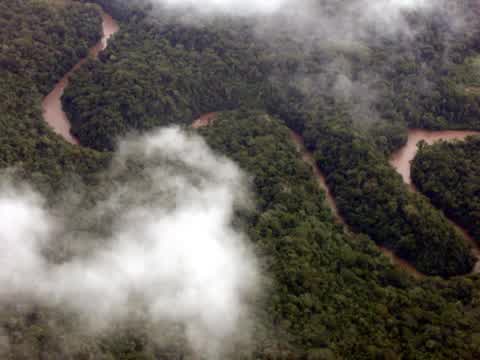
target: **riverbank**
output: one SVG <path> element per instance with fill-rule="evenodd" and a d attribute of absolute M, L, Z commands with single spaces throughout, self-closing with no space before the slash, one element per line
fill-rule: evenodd
<path fill-rule="evenodd" d="M 78 145 L 79 141 L 70 133 L 70 123 L 67 116 L 62 108 L 61 98 L 71 75 L 83 65 L 88 58 L 84 58 L 77 64 L 60 80 L 52 91 L 44 100 L 42 104 L 45 121 L 59 134 L 69 143 Z M 407 144 L 392 156 L 391 163 L 402 175 L 406 183 L 411 184 L 410 171 L 410 161 L 414 158 L 416 151 L 416 146 L 419 141 L 424 140 L 431 143 L 439 139 L 463 138 L 475 132 L 445 131 L 432 132 L 415 129 L 411 130 Z M 338 222 L 345 225 L 345 221 L 339 213 L 335 200 L 327 186 L 325 178 L 316 164 L 313 155 L 306 150 L 303 144 L 303 140 L 299 135 L 292 133 L 292 139 L 301 153 L 304 161 L 311 166 L 319 185 L 324 191 L 327 202 Z M 93 47 L 89 50 L 89 57 L 97 58 L 100 52 L 107 48 L 109 38 L 118 31 L 119 27 L 115 20 L 105 12 L 101 11 L 103 32 L 101 40 Z M 392 253 L 385 249 L 381 250 L 396 264 L 404 269 L 415 277 L 419 277 L 419 273 L 410 265 L 401 259 L 397 259 Z M 192 128 L 198 128 L 211 124 L 215 120 L 216 113 L 209 113 L 200 117 L 192 123 Z M 477 249 L 476 257 L 480 257 L 480 250 Z"/>
<path fill-rule="evenodd" d="M 410 129 L 408 135 L 408 141 L 404 146 L 392 154 L 390 159 L 390 163 L 401 176 L 411 191 L 417 192 L 418 191 L 412 182 L 411 173 L 411 163 L 415 157 L 418 151 L 417 144 L 423 141 L 430 145 L 437 141 L 442 141 L 465 140 L 466 137 L 473 135 L 480 135 L 480 131 L 436 131 L 417 129 Z M 472 249 L 472 253 L 477 260 L 472 272 L 476 273 L 480 272 L 480 248 L 468 231 L 451 220 L 447 218 L 450 223 L 463 237 L 467 243 Z"/>
<path fill-rule="evenodd" d="M 437 141 L 443 140 L 447 141 L 458 140 L 463 140 L 468 136 L 480 134 L 478 131 L 434 131 L 419 129 L 410 129 L 408 133 L 408 140 L 405 145 L 393 153 L 390 159 L 390 163 L 402 177 L 405 183 L 410 185 L 412 184 L 411 173 L 411 162 L 417 153 L 417 146 L 420 141 L 424 141 L 430 145 Z"/>
<path fill-rule="evenodd" d="M 42 103 L 43 118 L 56 133 L 63 137 L 65 141 L 75 145 L 79 145 L 79 141 L 71 133 L 71 124 L 65 112 L 63 111 L 61 99 L 65 89 L 68 86 L 69 80 L 73 73 L 79 69 L 89 58 L 97 58 L 100 52 L 104 50 L 108 45 L 108 41 L 112 35 L 116 33 L 119 29 L 118 23 L 109 15 L 102 10 L 99 11 L 102 18 L 102 24 L 103 34 L 100 40 L 96 45 L 89 49 L 88 57 L 81 60 L 66 74 L 62 78 L 55 86 L 51 92 L 45 97 Z"/>

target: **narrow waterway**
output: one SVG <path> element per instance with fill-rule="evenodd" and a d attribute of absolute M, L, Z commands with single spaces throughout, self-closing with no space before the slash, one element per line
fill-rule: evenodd
<path fill-rule="evenodd" d="M 392 155 L 390 162 L 393 167 L 401 174 L 405 182 L 410 185 L 411 191 L 416 191 L 411 182 L 410 171 L 410 164 L 417 152 L 417 144 L 424 139 L 429 145 L 439 140 L 462 140 L 471 135 L 480 134 L 480 132 L 470 131 L 432 131 L 417 129 L 410 129 L 407 144 Z M 296 145 L 297 151 L 301 154 L 303 161 L 311 167 L 314 175 L 319 185 L 325 191 L 325 199 L 332 211 L 337 222 L 346 226 L 346 221 L 340 214 L 334 198 L 326 182 L 325 176 L 323 175 L 315 161 L 313 154 L 306 149 L 303 139 L 299 134 L 292 131 L 290 133 L 292 141 Z M 383 254 L 390 259 L 391 263 L 417 279 L 423 278 L 426 276 L 421 273 L 413 266 L 408 262 L 400 258 L 390 250 L 383 247 L 379 247 Z M 207 113 L 195 120 L 192 124 L 192 128 L 200 128 L 210 125 L 215 119 L 217 113 Z M 452 225 L 463 234 L 466 240 L 471 245 L 474 256 L 480 260 L 480 249 L 471 236 L 462 228 L 452 222 Z M 480 272 L 480 261 L 477 261 L 473 272 Z"/>
<path fill-rule="evenodd" d="M 418 151 L 417 144 L 422 140 L 431 145 L 432 144 L 437 141 L 443 140 L 447 141 L 458 140 L 464 140 L 467 136 L 474 135 L 480 135 L 480 131 L 433 131 L 418 129 L 410 129 L 408 135 L 408 140 L 406 145 L 391 155 L 390 163 L 402 177 L 404 181 L 412 191 L 418 191 L 412 183 L 411 174 L 411 162 L 415 157 Z M 467 243 L 471 246 L 473 255 L 475 256 L 477 260 L 473 272 L 476 273 L 480 272 L 480 248 L 474 239 L 466 230 L 449 219 L 449 221 L 464 237 Z"/>
<path fill-rule="evenodd" d="M 390 163 L 402 176 L 405 182 L 411 186 L 412 190 L 415 190 L 411 184 L 410 163 L 416 155 L 418 142 L 423 140 L 430 144 L 439 140 L 463 139 L 469 135 L 480 134 L 480 132 L 468 131 L 431 131 L 416 129 L 410 130 L 407 144 L 392 155 Z M 87 61 L 88 57 L 78 62 L 56 85 L 52 91 L 44 98 L 42 105 L 44 120 L 60 135 L 71 144 L 78 144 L 78 140 L 70 132 L 70 123 L 62 107 L 61 98 L 71 75 Z M 325 192 L 326 200 L 338 222 L 345 225 L 345 221 L 339 213 L 335 200 L 327 186 L 325 178 L 317 165 L 313 156 L 305 147 L 302 137 L 291 131 L 291 137 L 302 157 L 305 162 L 310 165 L 319 185 Z M 109 38 L 119 30 L 118 23 L 109 15 L 101 10 L 103 35 L 100 41 L 89 50 L 89 57 L 95 58 L 107 47 Z M 380 247 L 381 251 L 397 266 L 417 278 L 424 276 L 411 265 L 398 257 L 389 250 Z M 217 113 L 206 113 L 192 123 L 192 128 L 199 128 L 211 124 L 215 119 Z M 470 243 L 474 251 L 475 256 L 480 259 L 480 249 L 466 231 L 454 224 Z M 475 272 L 480 272 L 480 261 L 475 265 Z"/>
<path fill-rule="evenodd" d="M 290 130 L 291 141 L 295 144 L 297 150 L 301 155 L 304 162 L 310 166 L 319 186 L 324 190 L 325 195 L 325 199 L 333 214 L 336 221 L 340 224 L 344 225 L 348 231 L 348 227 L 344 219 L 340 214 L 334 198 L 326 182 L 325 177 L 318 166 L 313 155 L 305 146 L 302 136 Z M 379 250 L 389 259 L 392 264 L 415 278 L 419 279 L 425 276 L 414 268 L 411 264 L 395 255 L 391 250 L 383 247 L 379 247 Z M 217 113 L 213 112 L 202 115 L 196 119 L 191 126 L 196 129 L 211 125 L 215 119 Z"/>
<path fill-rule="evenodd" d="M 291 137 L 296 146 L 299 153 L 301 153 L 303 161 L 311 167 L 315 177 L 319 185 L 324 191 L 325 195 L 325 199 L 337 221 L 345 226 L 345 221 L 339 212 L 334 198 L 331 193 L 327 185 L 325 177 L 321 172 L 316 162 L 312 153 L 307 150 L 304 144 L 303 138 L 298 134 L 292 131 L 291 132 Z"/>
<path fill-rule="evenodd" d="M 331 209 L 337 221 L 341 224 L 347 226 L 345 220 L 340 214 L 334 198 L 326 182 L 325 177 L 320 170 L 314 158 L 313 154 L 306 149 L 303 139 L 300 135 L 292 131 L 291 132 L 291 137 L 301 155 L 304 162 L 311 166 L 314 175 L 320 187 L 324 190 L 327 203 Z M 390 261 L 393 265 L 418 279 L 424 277 L 424 275 L 415 269 L 411 264 L 397 256 L 390 250 L 380 246 L 379 249 Z"/>
<path fill-rule="evenodd" d="M 54 88 L 44 99 L 42 103 L 43 115 L 44 119 L 56 133 L 60 135 L 68 142 L 72 144 L 78 144 L 78 140 L 71 134 L 70 130 L 71 126 L 68 118 L 62 107 L 61 98 L 65 89 L 68 84 L 70 76 L 77 70 L 87 61 L 88 57 L 81 60 L 56 84 Z M 103 11 L 101 11 L 103 35 L 99 42 L 89 50 L 89 57 L 97 58 L 99 53 L 106 48 L 110 37 L 119 30 L 118 23 L 109 15 Z"/>
<path fill-rule="evenodd" d="M 420 272 L 412 265 L 407 261 L 403 259 L 398 256 L 391 250 L 385 247 L 381 246 L 379 246 L 379 248 L 384 255 L 390 260 L 391 264 L 401 269 L 413 277 L 417 279 L 421 279 L 426 277 L 426 275 Z"/>
<path fill-rule="evenodd" d="M 391 155 L 390 164 L 402 175 L 404 182 L 410 185 L 412 184 L 411 175 L 411 162 L 414 158 L 417 152 L 417 144 L 422 140 L 431 145 L 435 142 L 441 140 L 464 140 L 467 136 L 480 134 L 480 132 L 472 131 L 433 131 L 418 129 L 410 129 L 408 133 L 408 139 L 407 144 Z"/>
<path fill-rule="evenodd" d="M 210 125 L 215 119 L 217 114 L 216 112 L 210 112 L 212 113 L 208 113 L 201 116 L 192 123 L 192 128 L 196 129 Z"/>

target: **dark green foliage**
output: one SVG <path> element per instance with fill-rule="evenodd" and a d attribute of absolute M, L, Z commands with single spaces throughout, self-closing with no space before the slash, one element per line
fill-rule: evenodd
<path fill-rule="evenodd" d="M 480 69 L 479 58 L 477 54 L 475 56 L 469 57 L 461 64 L 453 66 L 449 70 L 448 75 L 442 80 L 440 88 L 442 93 L 442 98 L 439 104 L 441 104 L 439 110 L 443 115 L 445 124 L 448 123 L 448 128 L 453 129 L 478 129 L 478 120 L 480 116 L 480 81 L 479 77 Z"/>
<path fill-rule="evenodd" d="M 428 197 L 451 218 L 456 222 L 462 225 L 480 244 L 480 137 L 472 137 L 464 142 L 440 142 L 430 146 L 424 143 L 419 145 L 419 151 L 412 164 L 412 179 L 417 188 Z"/>
<path fill-rule="evenodd" d="M 332 358 L 367 359 L 376 358 L 437 359 L 455 357 L 474 358 L 478 351 L 470 338 L 475 322 L 459 302 L 469 303 L 477 290 L 473 288 L 474 281 L 468 279 L 442 280 L 429 280 L 419 284 L 392 267 L 366 237 L 347 234 L 334 222 L 311 171 L 295 152 L 288 130 L 275 119 L 260 112 L 241 111 L 221 114 L 211 127 L 200 130 L 210 145 L 236 161 L 253 176 L 253 189 L 258 197 L 256 212 L 243 218 L 250 235 L 256 246 L 264 271 L 274 281 L 261 308 L 268 313 L 258 317 L 274 322 L 277 332 L 276 340 L 285 343 L 281 334 L 288 334 L 291 346 L 287 352 L 292 359 L 302 358 L 315 359 Z M 267 350 L 260 345 L 273 341 L 261 331 L 255 334 L 260 358 L 277 359 L 281 351 Z"/>
<path fill-rule="evenodd" d="M 449 359 L 456 356 L 473 359 L 480 355 L 480 349 L 472 334 L 480 333 L 480 319 L 476 309 L 479 290 L 476 279 L 430 280 L 418 282 L 393 267 L 367 237 L 347 234 L 334 222 L 311 171 L 295 151 L 288 129 L 275 119 L 261 112 L 241 111 L 221 114 L 212 127 L 200 130 L 213 149 L 233 159 L 252 176 L 252 189 L 256 194 L 256 205 L 252 212 L 239 216 L 255 247 L 265 280 L 263 296 L 257 299 L 252 349 L 241 349 L 227 359 L 319 359 L 330 358 L 369 359 L 373 357 L 392 359 L 400 358 Z M 92 338 L 76 331 L 79 321 L 76 316 L 54 308 L 25 306 L 7 307 L 0 314 L 0 322 L 10 343 L 9 355 L 12 359 L 49 357 L 56 358 L 137 359 L 187 359 L 189 351 L 179 341 L 165 347 L 159 346 L 148 335 L 151 330 L 145 323 L 131 322 L 128 328 L 120 327 Z M 90 187 L 90 194 L 97 194 L 96 187 Z"/>
<path fill-rule="evenodd" d="M 35 184 L 44 189 L 57 189 L 65 172 L 88 175 L 101 167 L 108 155 L 81 148 L 76 148 L 66 143 L 43 122 L 41 106 L 42 97 L 53 88 L 54 84 L 82 58 L 87 54 L 87 49 L 100 38 L 101 20 L 96 7 L 83 5 L 69 1 L 1 0 L 0 5 L 0 43 L 2 47 L 0 54 L 0 132 L 0 168 L 22 165 L 23 176 L 34 180 Z"/>
<path fill-rule="evenodd" d="M 240 19 L 215 18 L 197 26 L 179 22 L 174 17 L 162 13 L 133 19 L 126 18 L 123 26 L 99 62 L 93 62 L 78 72 L 64 98 L 64 104 L 73 123 L 73 131 L 84 145 L 99 150 L 113 150 L 118 137 L 131 130 L 144 131 L 156 126 L 171 124 L 187 124 L 203 113 L 233 109 L 240 107 L 262 108 L 284 121 L 291 128 L 303 134 L 312 150 L 317 149 L 321 167 L 329 175 L 328 180 L 338 200 L 340 210 L 355 229 L 371 236 L 377 243 L 386 245 L 427 274 L 449 276 L 469 273 L 474 262 L 461 236 L 425 199 L 408 193 L 400 179 L 388 165 L 386 156 L 405 142 L 407 125 L 431 127 L 464 126 L 479 127 L 466 118 L 444 117 L 440 90 L 442 79 L 448 78 L 448 70 L 464 62 L 478 45 L 474 34 L 480 33 L 480 27 L 471 19 L 470 34 L 455 31 L 450 22 L 449 7 L 438 8 L 433 16 L 412 13 L 407 19 L 416 36 L 405 37 L 400 34 L 387 37 L 372 33 L 371 39 L 351 48 L 329 43 L 320 35 L 316 42 L 305 44 L 286 33 L 268 37 L 268 41 L 255 35 L 255 26 Z M 340 82 L 345 82 L 346 95 L 334 90 Z M 445 56 L 430 56 L 432 52 L 442 54 L 447 51 L 446 44 L 451 44 Z M 467 109 L 468 104 L 459 101 L 456 106 Z M 342 11 L 342 4 L 332 4 L 337 11 Z M 463 0 L 465 7 L 474 6 L 469 0 Z M 113 2 L 112 6 L 122 7 L 123 2 Z M 367 96 L 370 91 L 376 96 Z"/>
<path fill-rule="evenodd" d="M 313 146 L 316 150 L 317 163 L 327 176 L 327 180 L 336 198 L 338 207 L 349 224 L 357 231 L 368 234 L 379 244 L 393 250 L 400 256 L 410 261 L 417 269 L 426 274 L 446 276 L 468 273 L 472 268 L 474 262 L 464 239 L 442 216 L 440 212 L 432 208 L 424 198 L 409 191 L 400 177 L 388 163 L 386 157 L 380 153 L 362 136 L 352 134 L 339 126 L 342 120 L 338 120 L 333 127 L 326 126 L 315 136 L 308 137 L 317 139 Z"/>
<path fill-rule="evenodd" d="M 114 131 L 109 139 L 103 128 L 98 131 L 106 144 L 88 144 L 100 149 L 112 146 L 119 133 L 131 128 L 153 125 L 151 118 L 134 120 L 133 103 L 148 112 L 159 111 L 159 123 L 174 121 L 186 122 L 191 115 L 234 108 L 240 105 L 262 105 L 273 113 L 313 112 L 312 116 L 325 105 L 339 102 L 355 115 L 355 126 L 372 130 L 376 142 L 388 151 L 402 143 L 397 134 L 403 126 L 435 128 L 479 128 L 478 122 L 473 121 L 473 97 L 454 97 L 445 83 L 457 84 L 463 80 L 452 75 L 480 49 L 480 26 L 477 20 L 480 15 L 476 0 L 460 0 L 453 6 L 447 1 L 441 1 L 433 13 L 410 12 L 405 20 L 411 31 L 386 36 L 372 28 L 362 29 L 366 34 L 346 43 L 336 43 L 322 33 L 308 34 L 314 38 L 292 37 L 289 33 L 267 28 L 265 38 L 259 37 L 255 21 L 218 17 L 207 20 L 200 18 L 186 22 L 162 8 L 150 12 L 149 1 L 95 0 L 124 21 L 125 26 L 103 58 L 103 63 L 90 77 L 87 70 L 80 73 L 77 86 L 69 90 L 66 102 L 70 112 L 78 118 L 77 128 L 84 141 L 104 119 Z M 121 95 L 124 87 L 130 88 L 137 80 L 148 93 L 140 99 L 135 91 L 115 99 L 101 99 L 88 93 L 88 89 L 109 92 L 108 96 Z M 325 0 L 321 5 L 333 13 L 346 13 L 358 0 L 343 1 Z M 463 28 L 458 28 L 453 20 L 456 7 L 465 13 Z M 91 109 L 99 104 L 107 108 L 102 114 Z M 134 61 L 149 65 L 149 69 L 135 67 Z M 298 129 L 303 125 L 291 122 L 289 126 Z M 122 77 L 113 76 L 122 68 Z"/>
<path fill-rule="evenodd" d="M 152 8 L 152 4 L 147 0 L 80 0 L 75 0 L 85 3 L 95 3 L 101 6 L 106 12 L 110 14 L 115 18 L 119 20 L 128 21 L 137 21 L 143 19 Z"/>
<path fill-rule="evenodd" d="M 142 1 L 96 0 L 124 23 L 107 51 L 78 72 L 64 99 L 76 132 L 83 144 L 99 150 L 114 149 L 117 137 L 132 129 L 140 131 L 171 123 L 186 124 L 204 112 L 240 108 L 262 108 L 303 134 L 327 177 L 343 214 L 355 229 L 392 248 L 426 272 L 441 275 L 463 274 L 471 268 L 471 260 L 461 239 L 425 199 L 408 193 L 398 177 L 388 165 L 386 155 L 405 141 L 407 125 L 438 127 L 478 127 L 478 122 L 463 116 L 471 98 L 455 98 L 455 111 L 443 107 L 442 79 L 461 83 L 448 70 L 462 65 L 478 46 L 478 33 L 453 34 L 442 14 L 428 19 L 411 17 L 412 23 L 423 24 L 414 38 L 400 41 L 378 38 L 361 51 L 322 47 L 308 51 L 293 39 L 278 37 L 269 44 L 254 37 L 250 25 L 228 20 L 216 20 L 208 27 L 194 27 L 149 17 L 149 7 Z M 350 235 L 335 223 L 309 168 L 302 162 L 289 138 L 289 131 L 277 118 L 262 112 L 240 111 L 222 114 L 211 128 L 201 130 L 211 147 L 237 161 L 251 175 L 257 208 L 237 219 L 253 240 L 265 278 L 266 296 L 255 300 L 258 304 L 255 321 L 253 354 L 243 348 L 232 358 L 299 359 L 475 359 L 480 357 L 479 277 L 432 279 L 418 282 L 393 267 L 366 235 Z M 110 154 L 68 145 L 41 121 L 40 99 L 98 38 L 100 19 L 93 6 L 60 1 L 34 0 L 0 1 L 2 51 L 0 73 L 0 167 L 18 166 L 20 175 L 49 195 L 77 176 L 89 180 L 83 189 L 93 203 L 102 197 L 103 186 L 95 175 L 107 165 Z M 185 348 L 177 343 L 166 349 L 152 343 L 144 324 L 129 324 L 131 328 L 102 333 L 96 339 L 76 333 L 79 318 L 59 310 L 27 305 L 2 308 L 0 322 L 11 345 L 5 358 L 142 359 L 184 359 Z M 339 74 L 326 70 L 340 57 L 352 67 L 351 82 L 375 79 L 370 86 L 379 96 L 369 102 L 367 115 L 357 111 L 363 99 L 339 99 L 331 91 Z M 429 81 L 432 91 L 421 92 L 420 80 Z M 321 88 L 302 80 L 309 79 L 325 79 Z M 452 40 L 447 52 L 443 45 L 449 36 Z M 474 0 L 464 0 L 465 5 L 473 8 Z M 330 1 L 337 7 L 348 2 Z"/>
<path fill-rule="evenodd" d="M 101 56 L 101 62 L 91 62 L 79 71 L 74 77 L 62 100 L 72 122 L 73 132 L 79 139 L 83 145 L 100 150 L 113 150 L 118 137 L 133 129 L 143 131 L 157 126 L 171 124 L 189 124 L 197 117 L 206 112 L 233 109 L 245 104 L 259 104 L 258 98 L 260 73 L 255 68 L 255 52 L 245 54 L 244 46 L 235 49 L 235 40 L 226 36 L 213 47 L 201 45 L 203 36 L 215 39 L 218 35 L 212 31 L 205 34 L 186 29 L 184 33 L 174 29 L 164 29 L 148 23 L 137 23 L 131 22 L 122 27 L 109 48 Z M 218 53 L 224 48 L 232 49 L 228 56 Z M 187 39 L 192 43 L 188 48 L 179 42 Z"/>
<path fill-rule="evenodd" d="M 0 66 L 2 77 L 9 75 L 18 77 L 27 81 L 32 81 L 42 94 L 47 93 L 60 78 L 65 74 L 82 58 L 87 56 L 89 47 L 100 39 L 101 29 L 101 21 L 94 6 L 83 6 L 71 1 L 55 1 L 1 0 L 0 5 L 0 43 L 2 47 L 0 54 Z M 8 81 L 1 86 L 11 85 L 15 86 L 21 82 Z M 19 100 L 13 97 L 12 101 Z"/>

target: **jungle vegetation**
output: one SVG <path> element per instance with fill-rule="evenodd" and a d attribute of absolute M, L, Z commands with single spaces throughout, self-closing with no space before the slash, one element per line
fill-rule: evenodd
<path fill-rule="evenodd" d="M 76 73 L 64 97 L 64 105 L 73 124 L 73 132 L 83 145 L 101 151 L 113 151 L 118 138 L 133 130 L 140 132 L 159 126 L 171 124 L 188 124 L 201 114 L 242 108 L 261 109 L 285 122 L 289 127 L 305 137 L 308 148 L 317 153 L 318 165 L 326 173 L 328 181 L 338 199 L 339 208 L 349 225 L 413 263 L 420 271 L 432 275 L 449 276 L 469 273 L 473 266 L 473 260 L 462 236 L 455 231 L 442 214 L 423 198 L 410 194 L 388 162 L 388 154 L 406 142 L 407 126 L 419 126 L 429 128 L 479 128 L 479 124 L 466 119 L 461 110 L 476 111 L 470 104 L 473 95 L 458 97 L 453 105 L 444 83 L 456 78 L 455 74 L 468 64 L 479 44 L 474 34 L 480 34 L 480 28 L 473 19 L 470 34 L 455 32 L 449 22 L 448 7 L 429 17 L 413 13 L 410 19 L 412 28 L 417 31 L 415 37 L 394 39 L 372 34 L 373 39 L 352 48 L 332 45 L 319 35 L 317 41 L 304 44 L 284 33 L 266 38 L 256 36 L 254 25 L 232 18 L 214 18 L 205 26 L 177 21 L 175 17 L 145 8 L 143 15 L 138 14 L 139 5 L 133 5 L 135 10 L 130 17 L 124 18 L 122 29 L 98 61 L 93 61 Z M 335 11 L 341 11 L 341 3 L 331 2 Z M 381 94 L 370 99 L 363 96 L 366 92 Z M 124 11 L 126 4 L 120 1 L 117 11 Z M 423 81 L 434 89 L 424 90 Z M 455 84 L 466 86 L 463 78 Z M 465 7 L 474 5 L 465 0 Z M 436 52 L 446 56 L 432 56 Z"/>
<path fill-rule="evenodd" d="M 480 128 L 475 104 L 479 99 L 472 90 L 480 27 L 475 24 L 475 0 L 463 0 L 472 9 L 471 32 L 459 34 L 450 29 L 442 12 L 429 19 L 411 13 L 410 22 L 419 26 L 415 37 L 398 41 L 380 38 L 355 51 L 333 46 L 320 46 L 307 52 L 299 42 L 282 34 L 268 42 L 256 37 L 250 25 L 230 19 L 215 19 L 209 28 L 192 26 L 152 12 L 153 8 L 142 1 L 96 0 L 121 22 L 121 29 L 98 60 L 90 60 L 75 76 L 62 101 L 83 146 L 68 145 L 42 121 L 40 101 L 58 79 L 79 60 L 100 37 L 100 18 L 95 6 L 66 0 L 0 0 L 0 77 L 0 168 L 15 168 L 18 176 L 29 181 L 53 202 L 57 193 L 79 179 L 92 204 L 102 197 L 103 178 L 97 175 L 106 167 L 119 138 L 132 130 L 142 132 L 167 124 L 188 125 L 198 116 L 211 111 L 221 112 L 212 126 L 198 131 L 215 150 L 229 156 L 251 175 L 257 205 L 250 213 L 238 214 L 238 220 L 252 239 L 266 282 L 266 296 L 258 299 L 253 348 L 229 355 L 233 359 L 477 359 L 480 355 L 480 292 L 478 275 L 454 276 L 467 274 L 474 264 L 469 250 L 439 210 L 419 195 L 411 194 L 388 163 L 388 155 L 405 142 L 407 127 L 446 128 Z M 180 341 L 161 349 L 148 337 L 149 330 L 144 323 L 132 323 L 96 337 L 77 333 L 78 317 L 63 310 L 20 301 L 0 308 L 0 324 L 10 346 L 4 358 L 19 359 L 46 358 L 97 359 L 183 359 L 191 356 Z M 327 179 L 350 231 L 336 223 L 312 174 L 290 140 L 290 128 L 303 135 Z M 363 111 L 364 98 L 329 92 L 344 72 L 331 69 L 342 62 L 348 64 L 350 84 L 376 79 L 368 86 L 380 95 L 368 101 L 368 111 Z M 426 274 L 443 276 L 416 280 L 392 265 L 374 243 L 386 245 Z M 424 180 L 418 169 L 434 165 L 434 160 L 420 160 L 434 150 L 424 146 L 414 165 L 415 182 L 438 185 L 438 180 Z M 447 157 L 469 159 L 473 139 Z M 449 202 L 432 201 L 443 209 L 454 209 Z M 420 78 L 429 82 L 428 92 L 417 85 Z M 444 180 L 443 171 L 429 171 Z M 321 86 L 307 81 L 322 78 Z M 478 178 L 478 171 L 472 164 L 472 176 Z M 430 195 L 427 185 L 422 191 Z"/>
<path fill-rule="evenodd" d="M 412 164 L 412 179 L 416 187 L 424 194 L 429 197 L 434 204 L 443 210 L 445 214 L 466 229 L 480 243 L 480 155 L 480 137 L 472 137 L 463 142 L 440 142 L 430 146 L 424 143 L 419 145 L 419 151 Z"/>
<path fill-rule="evenodd" d="M 12 1 L 0 1 L 0 42 L 2 51 L 0 53 L 0 168 L 6 168 L 21 165 L 18 170 L 23 171 L 41 187 L 53 189 L 60 184 L 65 173 L 88 175 L 100 167 L 106 156 L 85 148 L 75 147 L 65 143 L 61 137 L 55 134 L 43 120 L 41 105 L 42 99 L 53 87 L 56 82 L 82 58 L 86 56 L 88 48 L 99 40 L 101 32 L 101 19 L 95 7 L 68 1 L 33 1 L 16 0 Z"/>

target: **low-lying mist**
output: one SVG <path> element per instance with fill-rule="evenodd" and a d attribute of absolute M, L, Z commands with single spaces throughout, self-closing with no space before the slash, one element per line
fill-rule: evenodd
<path fill-rule="evenodd" d="M 366 40 L 371 34 L 372 29 L 387 35 L 395 34 L 400 32 L 408 35 L 412 31 L 405 18 L 413 11 L 429 12 L 442 7 L 448 6 L 454 8 L 443 0 L 434 1 L 430 0 L 355 0 L 347 1 L 325 0 L 305 0 L 301 1 L 283 0 L 254 1 L 250 0 L 205 0 L 201 1 L 187 0 L 151 0 L 160 14 L 171 11 L 177 14 L 182 20 L 194 25 L 200 24 L 207 18 L 222 16 L 233 17 L 245 17 L 258 20 L 259 27 L 266 33 L 293 32 L 308 38 L 315 37 L 321 37 L 325 39 L 349 41 L 354 40 Z"/>
<path fill-rule="evenodd" d="M 121 143 L 110 168 L 103 176 L 107 184 L 100 188 L 102 201 L 89 207 L 66 211 L 72 205 L 63 203 L 49 208 L 45 200 L 28 186 L 4 181 L 0 187 L 0 256 L 2 267 L 0 278 L 0 298 L 5 302 L 22 298 L 76 312 L 83 318 L 88 331 L 98 331 L 139 316 L 155 324 L 169 323 L 180 324 L 194 352 L 208 354 L 209 358 L 219 356 L 224 345 L 246 330 L 249 308 L 247 299 L 257 288 L 257 269 L 255 259 L 247 244 L 245 235 L 232 225 L 234 212 L 249 205 L 248 187 L 245 176 L 234 163 L 213 153 L 199 136 L 187 134 L 176 128 L 167 128 L 145 136 L 127 139 Z M 84 204 L 89 202 L 79 200 L 76 204 Z"/>
<path fill-rule="evenodd" d="M 277 12 L 286 8 L 294 8 L 298 9 L 311 7 L 317 5 L 322 6 L 330 1 L 306 0 L 300 2 L 291 0 L 266 0 L 262 1 L 246 0 L 204 0 L 200 1 L 190 0 L 153 0 L 153 2 L 170 8 L 191 8 L 204 13 L 224 13 L 240 15 L 265 13 L 264 14 Z M 397 12 L 403 9 L 424 8 L 430 6 L 436 2 L 429 0 L 379 0 L 369 1 L 361 0 L 356 3 L 365 5 L 366 12 L 370 10 L 375 11 L 379 9 L 385 10 L 390 13 Z"/>
<path fill-rule="evenodd" d="M 151 0 L 157 10 L 151 13 L 169 29 L 171 23 L 190 28 L 199 28 L 207 33 L 217 31 L 228 39 L 235 32 L 240 40 L 232 41 L 239 46 L 254 43 L 259 44 L 259 52 L 264 51 L 281 63 L 282 59 L 290 59 L 299 66 L 289 68 L 287 77 L 285 71 L 269 74 L 273 82 L 289 84 L 308 98 L 312 98 L 332 93 L 341 101 L 350 104 L 351 111 L 358 124 L 374 123 L 382 117 L 376 110 L 378 101 L 386 92 L 382 84 L 398 71 L 394 67 L 401 63 L 415 63 L 419 65 L 415 70 L 417 81 L 411 80 L 411 87 L 417 87 L 418 91 L 430 95 L 432 87 L 428 74 L 433 62 L 446 68 L 452 63 L 452 50 L 459 41 L 472 33 L 467 20 L 471 11 L 466 2 L 454 2 L 447 0 L 306 0 L 302 1 L 278 0 L 260 2 L 229 0 Z M 428 56 L 423 55 L 426 36 L 437 36 L 436 50 L 440 55 L 427 63 Z M 251 32 L 251 37 L 244 35 Z"/>

